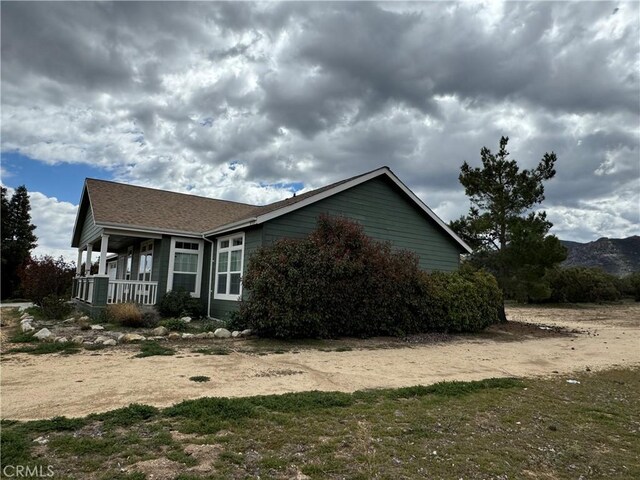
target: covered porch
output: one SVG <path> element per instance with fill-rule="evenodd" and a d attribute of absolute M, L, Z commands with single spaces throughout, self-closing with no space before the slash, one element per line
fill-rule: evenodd
<path fill-rule="evenodd" d="M 140 234 L 132 232 L 111 232 L 103 229 L 94 240 L 78 248 L 77 269 L 73 287 L 73 297 L 77 304 L 92 312 L 96 309 L 101 309 L 110 304 L 130 302 L 146 306 L 154 306 L 158 300 L 159 277 L 158 266 L 154 264 L 154 253 L 157 257 L 161 250 L 162 236 L 154 234 Z M 96 255 L 100 255 L 96 265 L 94 262 Z"/>

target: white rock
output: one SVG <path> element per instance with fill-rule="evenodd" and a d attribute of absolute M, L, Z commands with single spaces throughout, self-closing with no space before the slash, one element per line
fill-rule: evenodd
<path fill-rule="evenodd" d="M 105 340 L 102 344 L 106 346 L 113 346 L 117 345 L 117 344 L 116 340 L 112 339 Z"/>
<path fill-rule="evenodd" d="M 128 333 L 122 336 L 119 340 L 120 341 L 127 343 L 142 341 L 146 340 L 147 339 L 143 336 L 138 334 Z"/>
<path fill-rule="evenodd" d="M 202 339 L 209 338 L 207 333 L 206 332 L 202 332 L 194 335 L 194 338 Z"/>
<path fill-rule="evenodd" d="M 164 336 L 168 334 L 170 332 L 169 331 L 166 327 L 162 326 L 156 327 L 158 328 L 153 329 L 151 333 L 156 336 Z"/>
<path fill-rule="evenodd" d="M 21 331 L 24 332 L 28 332 L 33 331 L 36 329 L 30 324 L 32 323 L 24 323 L 22 324 L 21 325 Z"/>
<path fill-rule="evenodd" d="M 42 436 L 39 437 L 33 440 L 33 442 L 38 443 L 42 445 L 46 444 L 48 443 L 48 439 Z"/>
<path fill-rule="evenodd" d="M 177 332 L 170 332 L 167 338 L 171 340 L 179 339 L 182 338 L 181 334 Z"/>
<path fill-rule="evenodd" d="M 29 316 L 22 319 L 20 321 L 21 325 L 23 323 L 32 323 L 34 320 L 34 318 Z"/>
<path fill-rule="evenodd" d="M 90 318 L 87 316 L 81 316 L 78 320 L 79 322 L 90 321 Z"/>
<path fill-rule="evenodd" d="M 185 323 L 190 323 L 192 321 L 191 317 L 186 316 L 179 319 L 181 320 L 181 321 Z"/>
<path fill-rule="evenodd" d="M 68 341 L 69 340 L 65 337 L 57 337 L 55 340 L 56 343 L 67 343 Z"/>
<path fill-rule="evenodd" d="M 118 342 L 122 341 L 123 337 L 124 339 L 125 334 L 123 333 L 118 333 L 116 336 L 116 338 Z"/>
<path fill-rule="evenodd" d="M 49 339 L 52 335 L 52 334 L 47 328 L 43 328 L 33 335 L 35 336 L 35 337 L 42 341 Z"/>
<path fill-rule="evenodd" d="M 74 317 L 70 317 L 70 318 L 65 319 L 62 323 L 68 324 L 69 323 L 73 323 L 75 322 L 75 318 Z"/>
<path fill-rule="evenodd" d="M 186 339 L 195 337 L 194 336 L 194 334 L 188 333 L 183 333 L 181 336 L 181 338 Z"/>
<path fill-rule="evenodd" d="M 219 328 L 214 331 L 214 336 L 217 338 L 230 338 L 232 333 L 228 330 L 224 328 Z"/>
<path fill-rule="evenodd" d="M 236 338 L 240 336 L 241 334 L 241 332 L 236 330 L 231 333 L 231 337 L 234 338 Z"/>
<path fill-rule="evenodd" d="M 74 336 L 73 338 L 72 336 L 71 342 L 77 344 L 82 344 L 84 341 L 84 337 L 80 336 Z"/>
<path fill-rule="evenodd" d="M 254 332 L 250 329 L 246 329 L 242 331 L 241 334 L 242 337 L 251 336 L 253 333 Z"/>
<path fill-rule="evenodd" d="M 103 336 L 99 336 L 94 339 L 94 341 L 97 343 L 103 343 L 108 340 L 109 340 L 109 337 Z"/>
<path fill-rule="evenodd" d="M 19 318 L 22 320 L 26 318 L 33 318 L 30 314 L 26 313 L 25 313 Z"/>
<path fill-rule="evenodd" d="M 100 325 L 91 325 L 91 330 L 104 330 L 104 327 Z"/>

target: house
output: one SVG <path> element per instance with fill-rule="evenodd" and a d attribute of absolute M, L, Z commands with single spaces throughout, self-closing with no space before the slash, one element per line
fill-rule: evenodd
<path fill-rule="evenodd" d="M 370 237 L 391 243 L 394 248 L 411 250 L 419 256 L 420 266 L 426 270 L 452 271 L 458 268 L 461 253 L 468 253 L 472 250 L 386 166 L 264 207 L 86 178 L 73 232 L 72 246 L 78 248 L 77 275 L 74 281 L 74 298 L 79 307 L 91 314 L 97 314 L 110 303 L 134 302 L 144 305 L 154 305 L 171 289 L 183 288 L 202 301 L 210 317 L 223 318 L 236 309 L 243 294 L 242 277 L 253 252 L 282 238 L 303 238 L 315 228 L 317 217 L 323 213 L 351 218 L 359 222 Z M 81 275 L 81 263 L 92 260 L 99 251 L 100 262 L 97 275 Z"/>

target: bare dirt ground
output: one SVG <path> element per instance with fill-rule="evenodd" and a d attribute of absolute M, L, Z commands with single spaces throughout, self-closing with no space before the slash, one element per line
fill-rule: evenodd
<path fill-rule="evenodd" d="M 475 380 L 492 377 L 517 376 L 547 376 L 588 369 L 596 370 L 619 366 L 640 366 L 640 304 L 572 307 L 512 307 L 507 309 L 510 326 L 495 326 L 483 334 L 447 337 L 440 341 L 425 343 L 392 342 L 393 348 L 371 348 L 369 341 L 355 341 L 351 351 L 326 351 L 310 349 L 265 355 L 237 352 L 226 355 L 205 355 L 192 352 L 193 346 L 171 345 L 179 350 L 178 355 L 135 358 L 136 347 L 124 346 L 95 352 L 87 351 L 72 355 L 43 355 L 15 354 L 3 355 L 1 363 L 1 417 L 16 420 L 39 419 L 61 415 L 73 417 L 139 403 L 163 407 L 183 400 L 206 396 L 244 396 L 314 390 L 351 392 L 362 389 L 425 385 L 446 380 Z M 200 383 L 190 381 L 189 376 L 210 376 L 210 382 Z"/>

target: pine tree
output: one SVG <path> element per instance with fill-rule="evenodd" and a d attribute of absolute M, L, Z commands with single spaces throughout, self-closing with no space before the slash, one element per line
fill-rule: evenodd
<path fill-rule="evenodd" d="M 7 298 L 15 295 L 18 291 L 20 281 L 17 272 L 30 257 L 31 250 L 36 247 L 37 238 L 34 233 L 36 227 L 31 223 L 30 206 L 29 196 L 26 187 L 22 186 L 17 187 L 10 201 L 6 200 L 6 189 L 2 187 L 2 246 L 1 250 L 2 278 L 2 285 L 1 292 L 2 298 Z"/>
<path fill-rule="evenodd" d="M 547 219 L 545 212 L 533 212 L 533 208 L 544 200 L 544 181 L 549 180 L 555 176 L 556 153 L 545 153 L 535 170 L 521 170 L 515 160 L 508 159 L 510 154 L 507 150 L 508 137 L 501 137 L 498 154 L 493 154 L 486 146 L 481 149 L 482 168 L 472 168 L 464 161 L 459 179 L 471 201 L 470 213 L 451 223 L 451 228 L 476 250 L 470 259 L 472 263 L 493 272 L 507 297 L 525 300 L 532 298 L 544 298 L 549 292 L 541 278 L 547 269 L 566 259 L 566 251 L 555 236 L 547 234 L 552 225 Z"/>

